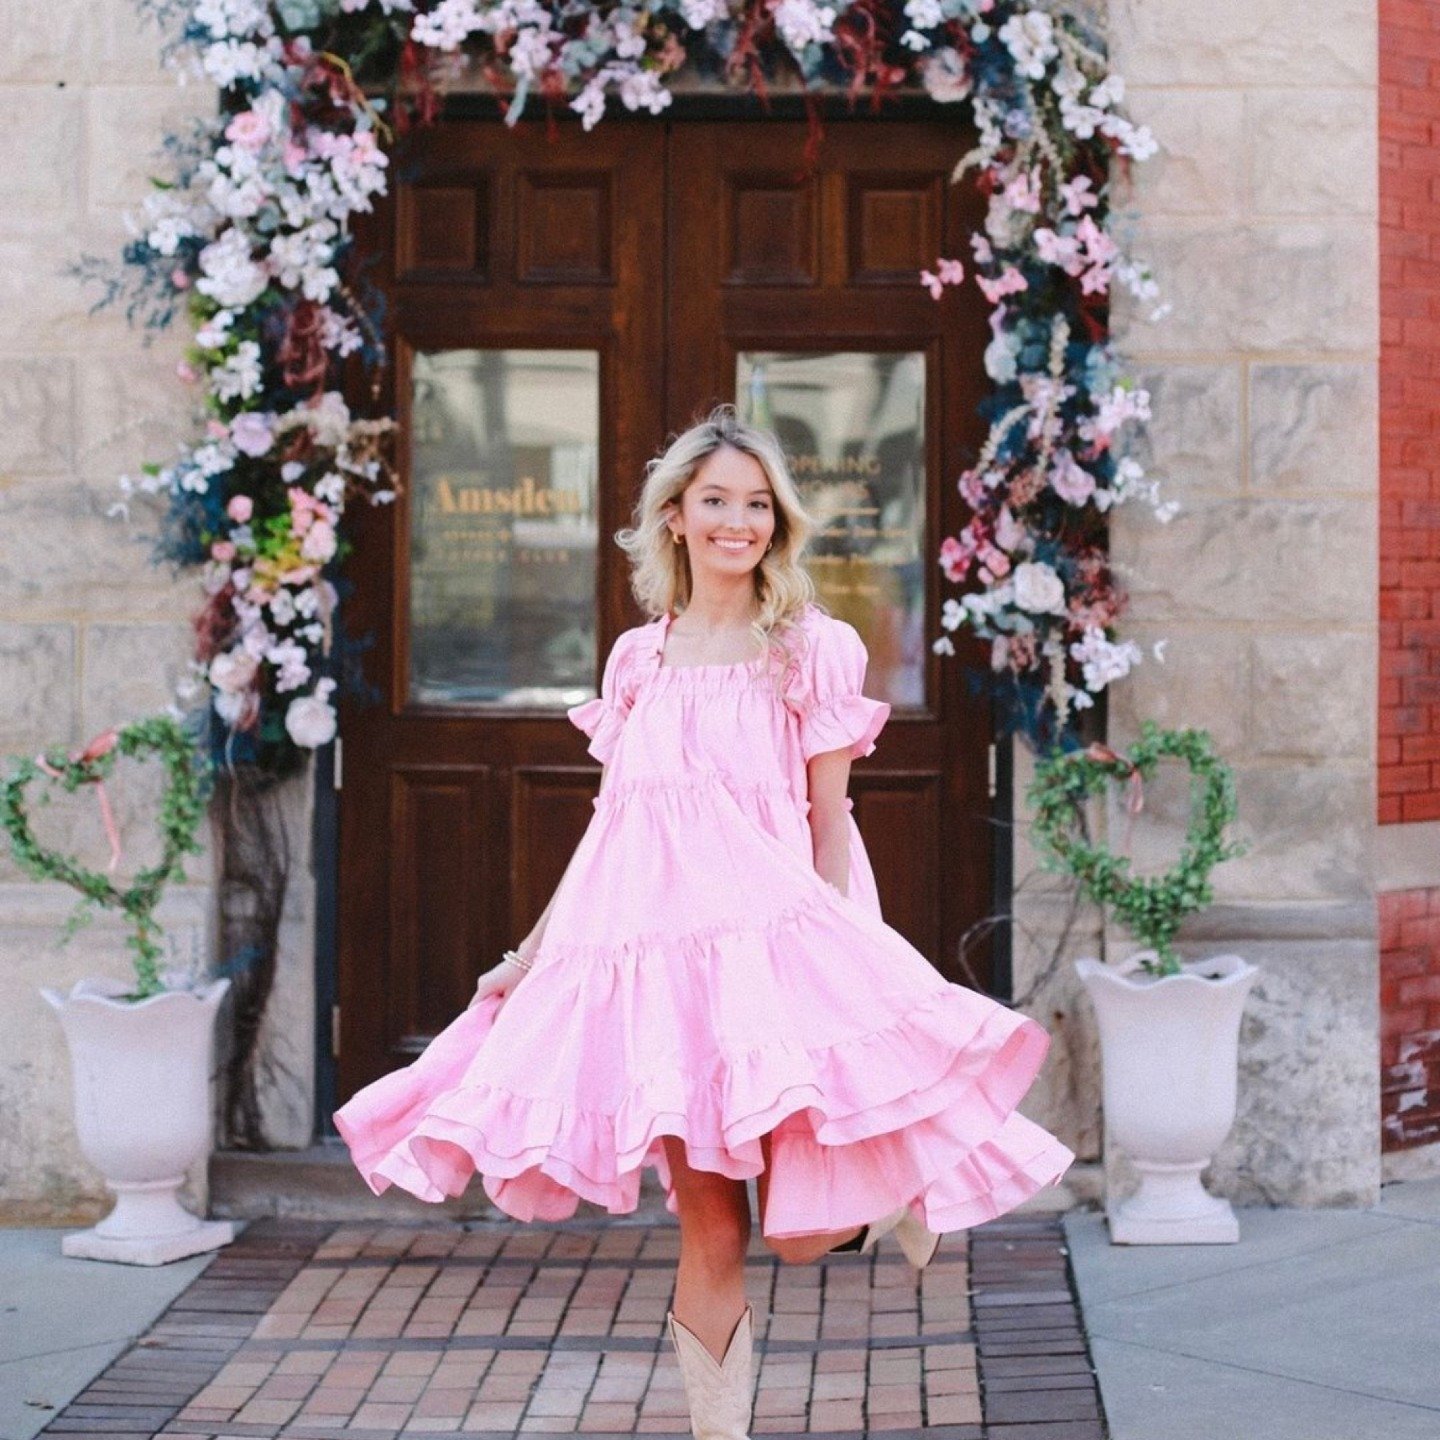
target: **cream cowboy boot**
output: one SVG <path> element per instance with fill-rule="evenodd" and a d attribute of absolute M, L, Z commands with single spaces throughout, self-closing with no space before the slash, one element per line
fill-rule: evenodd
<path fill-rule="evenodd" d="M 698 1440 L 749 1440 L 753 1382 L 753 1311 L 748 1304 L 733 1332 L 723 1362 L 717 1362 L 698 1337 L 676 1318 L 672 1310 L 667 1312 L 667 1328 L 678 1355 L 690 1414 L 692 1435 Z"/>
<path fill-rule="evenodd" d="M 900 1246 L 907 1259 L 915 1268 L 923 1270 L 936 1253 L 940 1238 L 912 1216 L 908 1206 L 903 1206 L 891 1214 L 865 1226 L 860 1235 L 831 1249 L 830 1253 L 851 1251 L 865 1254 L 874 1249 L 880 1238 L 893 1230 Z"/>

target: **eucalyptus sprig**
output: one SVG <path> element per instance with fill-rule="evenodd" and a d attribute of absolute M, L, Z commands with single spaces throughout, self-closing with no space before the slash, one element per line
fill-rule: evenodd
<path fill-rule="evenodd" d="M 1214 753 L 1209 733 L 1195 729 L 1164 730 L 1148 719 L 1127 757 L 1102 746 L 1052 754 L 1039 762 L 1026 796 L 1034 812 L 1033 833 L 1046 868 L 1071 874 L 1089 899 L 1110 909 L 1132 934 L 1155 953 L 1156 960 L 1141 956 L 1141 966 L 1151 974 L 1168 975 L 1181 971 L 1173 940 L 1183 918 L 1209 904 L 1213 897 L 1209 874 L 1216 865 L 1245 852 L 1243 842 L 1226 840 L 1226 831 L 1237 815 L 1233 770 Z M 1131 860 L 1086 837 L 1083 825 L 1084 803 L 1115 781 L 1149 782 L 1162 758 L 1184 761 L 1190 773 L 1190 814 L 1179 860 L 1174 867 L 1156 876 L 1134 876 Z"/>
<path fill-rule="evenodd" d="M 63 942 L 102 908 L 123 915 L 136 975 L 135 999 L 143 999 L 163 990 L 158 963 L 162 953 L 154 913 L 166 884 L 181 873 L 184 856 L 202 851 L 197 836 L 210 790 L 211 766 L 179 723 L 167 714 L 140 720 L 99 737 L 74 755 L 56 747 L 40 757 L 12 757 L 10 771 L 0 784 L 0 821 L 17 864 L 32 878 L 58 881 L 80 892 L 81 902 L 62 930 Z M 138 872 L 128 884 L 122 885 L 71 857 L 42 845 L 33 834 L 29 806 L 30 787 L 39 782 L 38 804 L 46 804 L 53 788 L 72 795 L 83 785 L 104 784 L 119 757 L 159 760 L 167 777 L 156 818 L 163 850 L 159 862 Z"/>

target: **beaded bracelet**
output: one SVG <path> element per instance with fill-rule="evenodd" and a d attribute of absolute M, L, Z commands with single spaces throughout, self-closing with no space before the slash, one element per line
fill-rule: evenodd
<path fill-rule="evenodd" d="M 513 950 L 508 950 L 503 953 L 503 959 L 510 961 L 524 970 L 528 971 L 532 968 L 533 962 L 525 959 Z"/>

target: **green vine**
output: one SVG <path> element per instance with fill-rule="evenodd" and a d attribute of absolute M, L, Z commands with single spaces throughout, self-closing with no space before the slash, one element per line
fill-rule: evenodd
<path fill-rule="evenodd" d="M 96 908 L 114 910 L 124 917 L 136 975 L 135 999 L 143 999 L 163 990 L 159 967 L 162 950 L 154 914 L 165 885 L 181 873 L 184 855 L 201 853 L 197 833 L 205 812 L 211 777 L 210 765 L 178 722 L 166 714 L 138 721 L 97 738 L 84 751 L 73 755 L 57 748 L 38 758 L 12 757 L 10 772 L 0 784 L 0 820 L 17 864 L 32 878 L 58 881 L 78 891 L 83 898 L 62 929 L 62 944 L 92 918 Z M 159 760 L 167 776 L 157 818 L 164 852 L 156 864 L 137 873 L 128 885 L 119 886 L 104 874 L 86 868 L 73 857 L 44 848 L 34 837 L 27 801 L 30 785 L 41 781 L 38 804 L 47 804 L 52 787 L 72 795 L 83 785 L 104 783 L 119 757 Z"/>
<path fill-rule="evenodd" d="M 1237 814 L 1233 772 L 1214 752 L 1208 732 L 1194 729 L 1163 730 L 1148 719 L 1127 757 L 1102 745 L 1051 755 L 1040 761 L 1026 795 L 1035 815 L 1033 833 L 1047 869 L 1071 874 L 1089 899 L 1110 909 L 1132 934 L 1155 954 L 1155 961 L 1142 956 L 1142 967 L 1152 974 L 1169 975 L 1181 971 L 1173 940 L 1183 918 L 1207 905 L 1214 898 L 1209 876 L 1215 865 L 1245 852 L 1244 843 L 1226 840 L 1225 833 Z M 1180 858 L 1172 869 L 1153 877 L 1134 876 L 1130 859 L 1088 839 L 1084 825 L 1084 803 L 1116 780 L 1140 786 L 1151 780 L 1161 759 L 1183 760 L 1190 773 L 1190 816 Z"/>

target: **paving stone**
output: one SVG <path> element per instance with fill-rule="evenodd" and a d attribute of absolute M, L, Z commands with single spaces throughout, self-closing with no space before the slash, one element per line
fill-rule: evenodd
<path fill-rule="evenodd" d="M 284 1440 L 397 1440 L 406 1435 L 447 1434 L 504 1440 L 517 1434 L 583 1434 L 590 1440 L 636 1435 L 688 1437 L 690 1423 L 677 1359 L 663 1336 L 663 1315 L 672 1302 L 678 1233 L 673 1225 L 626 1229 L 583 1221 L 525 1228 L 257 1222 L 175 1302 L 150 1331 L 50 1423 L 47 1434 Z M 752 1241 L 746 1287 L 757 1309 L 756 1429 L 767 1434 L 807 1433 L 814 1440 L 1097 1440 L 1099 1408 L 1057 1221 L 1044 1218 L 998 1222 L 947 1240 L 947 1253 L 918 1278 L 898 1254 L 835 1257 L 808 1267 L 783 1267 Z"/>

